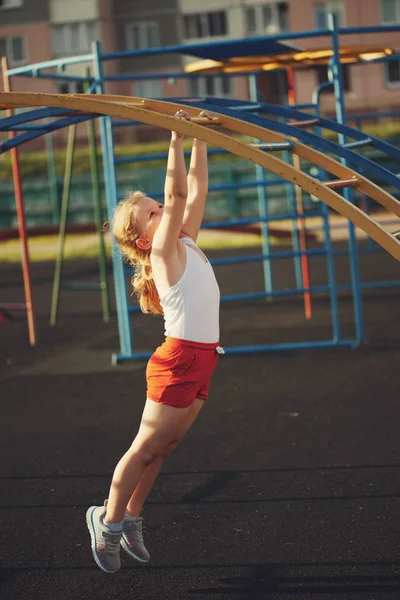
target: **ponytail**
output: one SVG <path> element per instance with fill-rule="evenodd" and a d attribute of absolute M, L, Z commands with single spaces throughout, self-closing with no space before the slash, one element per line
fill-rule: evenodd
<path fill-rule="evenodd" d="M 135 207 L 138 201 L 146 195 L 142 192 L 136 191 L 128 194 L 127 197 L 118 204 L 114 214 L 112 225 L 112 232 L 120 248 L 121 252 L 130 266 L 134 267 L 134 274 L 131 280 L 134 292 L 137 296 L 141 309 L 143 313 L 163 314 L 158 293 L 153 278 L 149 251 L 143 250 L 137 246 L 136 241 L 140 236 L 140 232 L 134 218 Z"/>

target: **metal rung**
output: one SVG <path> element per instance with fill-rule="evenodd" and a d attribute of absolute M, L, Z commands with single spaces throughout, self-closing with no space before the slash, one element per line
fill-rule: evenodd
<path fill-rule="evenodd" d="M 392 233 L 393 237 L 394 237 L 399 240 L 400 240 L 400 230 L 396 231 Z"/>
<path fill-rule="evenodd" d="M 269 151 L 292 150 L 294 146 L 294 143 L 288 140 L 284 142 L 269 143 L 251 144 L 251 148 L 252 147 L 262 150 Z"/>
<path fill-rule="evenodd" d="M 102 288 L 101 284 L 97 283 L 83 283 L 67 282 L 63 282 L 60 287 L 64 289 L 70 290 L 89 291 L 100 291 Z"/>
<path fill-rule="evenodd" d="M 351 187 L 355 188 L 359 186 L 360 184 L 361 183 L 359 179 L 355 178 L 350 178 L 352 179 L 340 180 L 336 180 L 325 182 L 323 182 L 325 186 L 330 188 L 331 189 L 335 190 L 336 189 L 341 189 L 347 187 Z"/>
<path fill-rule="evenodd" d="M 288 123 L 291 126 L 299 128 L 303 128 L 319 124 L 320 121 L 317 117 L 313 119 L 301 121 L 296 121 Z"/>
<path fill-rule="evenodd" d="M 356 141 L 343 144 L 343 147 L 349 149 L 353 149 L 362 147 L 367 145 L 371 143 L 372 139 L 368 137 L 361 140 Z"/>

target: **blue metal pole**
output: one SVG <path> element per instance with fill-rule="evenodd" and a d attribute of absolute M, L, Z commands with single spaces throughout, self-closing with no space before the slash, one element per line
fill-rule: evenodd
<path fill-rule="evenodd" d="M 124 272 L 124 265 L 115 243 L 112 244 L 112 259 L 117 312 L 121 354 L 132 354 L 133 350 L 130 321 L 127 298 L 126 282 Z M 111 117 L 103 117 L 100 119 L 101 137 L 103 152 L 103 164 L 108 216 L 111 219 L 118 201 L 117 182 L 114 161 L 114 150 Z M 100 42 L 97 41 L 92 44 L 95 79 L 98 83 L 97 89 L 98 93 L 104 93 L 103 73 L 101 59 L 101 49 Z"/>
<path fill-rule="evenodd" d="M 300 236 L 298 221 L 297 218 L 291 220 L 291 237 L 292 249 L 294 253 L 294 264 L 296 284 L 297 288 L 303 288 L 304 286 L 301 265 L 300 244 L 299 240 Z M 285 185 L 287 193 L 286 198 L 287 200 L 288 214 L 296 214 L 297 210 L 297 206 L 294 186 L 291 182 Z M 286 151 L 283 154 L 283 160 L 289 164 L 292 162 L 292 156 L 290 152 Z"/>
<path fill-rule="evenodd" d="M 340 326 L 338 304 L 338 292 L 335 274 L 334 257 L 331 240 L 331 234 L 329 216 L 329 207 L 322 201 L 322 210 L 324 237 L 324 246 L 326 253 L 330 299 L 333 342 L 339 342 L 340 338 Z M 321 84 L 315 91 L 313 95 L 313 101 L 315 101 L 315 108 L 316 116 L 320 117 L 321 112 L 320 101 L 320 97 L 322 90 L 329 86 L 326 84 Z M 318 178 L 323 181 L 325 171 L 319 167 L 318 170 L 319 171 Z M 322 135 L 322 130 L 320 126 L 317 126 L 315 131 L 317 135 Z"/>
<path fill-rule="evenodd" d="M 261 237 L 263 254 L 270 254 L 269 231 L 269 227 L 267 219 L 268 215 L 268 209 L 266 187 L 263 185 L 257 187 L 258 195 L 258 199 L 259 215 L 263 220 L 260 225 L 261 231 Z M 263 265 L 265 290 L 267 293 L 273 291 L 272 270 L 272 264 L 270 260 L 264 260 Z M 255 102 L 257 102 L 257 75 L 250 75 L 249 80 L 250 99 Z M 256 164 L 256 177 L 258 182 L 265 180 L 265 176 L 264 169 L 260 166 Z"/>
<path fill-rule="evenodd" d="M 368 196 L 364 195 L 361 197 L 365 204 L 365 208 L 360 207 L 364 209 L 367 214 L 370 214 L 370 200 Z M 355 120 L 355 126 L 357 130 L 362 131 L 362 121 L 361 117 L 356 117 Z M 368 236 L 366 245 L 368 249 L 373 249 L 374 245 L 375 245 L 372 239 Z M 360 155 L 364 155 L 365 152 L 363 147 L 361 147 L 359 151 Z"/>
<path fill-rule="evenodd" d="M 357 243 L 354 224 L 349 221 L 348 227 L 349 231 L 349 242 L 350 256 L 351 276 L 352 282 L 356 340 L 358 344 L 364 341 L 363 307 L 362 302 L 362 296 L 360 282 L 359 261 Z M 340 55 L 339 36 L 336 16 L 330 13 L 328 16 L 328 27 L 332 37 L 333 55 L 331 60 L 334 89 L 336 101 L 336 118 L 339 123 L 345 125 L 346 121 L 343 87 L 342 71 L 340 60 Z M 345 188 L 343 192 L 346 200 L 352 201 L 352 188 Z M 345 135 L 339 134 L 339 144 L 344 144 L 346 141 Z M 346 160 L 341 159 L 342 164 L 347 165 Z"/>

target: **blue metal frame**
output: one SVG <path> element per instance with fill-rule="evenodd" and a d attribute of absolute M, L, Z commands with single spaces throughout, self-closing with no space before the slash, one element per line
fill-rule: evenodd
<path fill-rule="evenodd" d="M 337 132 L 341 137 L 342 145 L 338 145 L 310 132 L 295 128 L 289 124 L 267 118 L 266 114 L 297 120 L 310 119 L 310 114 L 291 108 L 271 106 L 257 101 L 253 102 L 205 98 L 194 103 L 187 99 L 177 99 L 180 103 L 220 112 L 296 138 L 324 152 L 329 152 L 339 157 L 344 164 L 348 163 L 366 171 L 386 183 L 400 190 L 400 182 L 397 175 L 353 151 L 368 146 L 376 148 L 399 161 L 400 151 L 389 144 L 346 126 L 340 66 L 339 45 L 339 36 L 355 33 L 366 33 L 400 31 L 400 26 L 385 26 L 361 28 L 336 28 L 335 22 L 331 19 L 328 29 L 268 36 L 268 40 L 281 42 L 285 40 L 313 38 L 320 36 L 331 36 L 334 51 L 333 62 L 333 82 L 337 104 L 338 122 L 319 117 L 317 132 L 324 128 Z M 328 208 L 324 205 L 315 214 L 322 216 L 325 235 L 325 245 L 323 249 L 306 251 L 307 256 L 326 255 L 329 280 L 328 285 L 312 287 L 305 291 L 297 280 L 297 289 L 274 291 L 272 287 L 272 278 L 265 280 L 270 286 L 264 293 L 232 294 L 223 298 L 227 301 L 301 294 L 305 292 L 329 291 L 331 302 L 333 340 L 227 348 L 227 353 L 277 351 L 321 347 L 346 346 L 355 347 L 364 338 L 360 288 L 392 286 L 392 282 L 374 282 L 360 283 L 357 262 L 357 249 L 353 227 L 350 223 L 350 247 L 349 251 L 352 263 L 352 284 L 339 287 L 335 282 L 333 256 L 344 251 L 331 249 Z M 99 42 L 92 46 L 92 55 L 53 60 L 10 70 L 8 76 L 22 76 L 91 83 L 91 91 L 104 92 L 105 81 L 152 79 L 171 77 L 188 79 L 198 74 L 171 74 L 104 76 L 101 62 L 126 57 L 136 57 L 170 52 L 187 53 L 204 55 L 205 44 L 185 45 L 139 51 L 102 54 Z M 42 135 L 70 125 L 98 117 L 100 115 L 81 116 L 72 110 L 50 109 L 41 109 L 0 120 L 0 130 L 23 131 L 13 139 L 4 143 L 0 150 L 3 152 Z M 114 246 L 113 262 L 121 351 L 113 357 L 115 362 L 127 359 L 148 359 L 149 353 L 134 352 L 129 313 L 136 309 L 128 306 L 128 299 L 125 268 L 118 252 Z M 109 217 L 113 214 L 118 198 L 115 164 L 129 162 L 130 158 L 116 159 L 114 154 L 113 127 L 132 125 L 133 121 L 113 121 L 108 117 L 101 117 L 101 133 L 103 149 L 103 165 Z M 350 289 L 353 294 L 356 325 L 356 340 L 344 340 L 340 338 L 337 292 Z M 270 266 L 270 260 L 291 257 L 296 261 L 303 253 L 295 249 L 289 252 L 271 252 L 266 245 L 260 255 L 215 260 L 212 264 L 231 264 L 238 262 L 261 260 Z M 237 223 L 261 222 L 267 231 L 268 223 L 273 220 L 306 218 L 314 213 L 269 216 L 266 211 L 258 218 L 206 224 L 208 228 Z M 93 61 L 95 79 L 66 75 L 63 71 L 68 65 Z M 267 180 L 257 171 L 257 181 L 248 183 L 243 187 L 258 186 L 266 200 L 265 187 L 285 180 Z M 224 52 L 234 45 L 230 40 L 207 45 Z M 60 117 L 57 121 L 39 125 L 32 125 L 33 120 Z M 298 108 L 318 110 L 318 103 L 302 104 Z M 236 189 L 234 185 L 215 186 L 215 189 Z M 260 45 L 266 38 L 255 38 L 249 41 Z M 58 74 L 42 72 L 50 68 L 58 68 Z M 368 62 L 382 62 L 395 59 L 395 56 Z M 145 160 L 144 157 L 132 157 L 134 161 Z M 162 158 L 161 154 L 148 159 Z M 346 142 L 347 136 L 355 141 Z M 215 153 L 225 152 L 216 148 Z"/>
<path fill-rule="evenodd" d="M 350 220 L 348 224 L 351 274 L 355 323 L 355 330 L 357 343 L 362 343 L 364 339 L 363 310 L 360 282 L 359 260 L 356 236 L 355 231 L 355 226 Z M 340 53 L 339 38 L 336 15 L 328 14 L 328 27 L 332 34 L 333 58 L 332 56 L 331 65 L 336 103 L 336 115 L 338 123 L 342 125 L 346 125 L 346 118 L 344 98 L 343 77 L 340 59 Z M 352 202 L 353 196 L 353 188 L 344 188 L 343 193 L 344 197 L 347 201 Z M 343 134 L 339 134 L 339 144 L 344 148 L 347 140 Z M 340 161 L 347 167 L 347 162 L 345 158 Z"/>

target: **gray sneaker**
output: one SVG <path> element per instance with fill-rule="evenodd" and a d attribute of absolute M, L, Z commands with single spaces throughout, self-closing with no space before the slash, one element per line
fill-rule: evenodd
<path fill-rule="evenodd" d="M 126 552 L 132 557 L 137 560 L 144 563 L 149 561 L 150 556 L 144 545 L 143 540 L 142 525 L 143 521 L 143 517 L 125 517 L 122 527 L 122 532 L 121 545 Z"/>
<path fill-rule="evenodd" d="M 93 506 L 88 509 L 86 516 L 86 521 L 91 537 L 91 545 L 94 558 L 98 566 L 104 571 L 108 573 L 113 573 L 118 571 L 121 565 L 120 560 L 120 544 L 122 532 L 111 532 L 103 521 L 106 511 L 104 506 L 99 507 Z"/>

